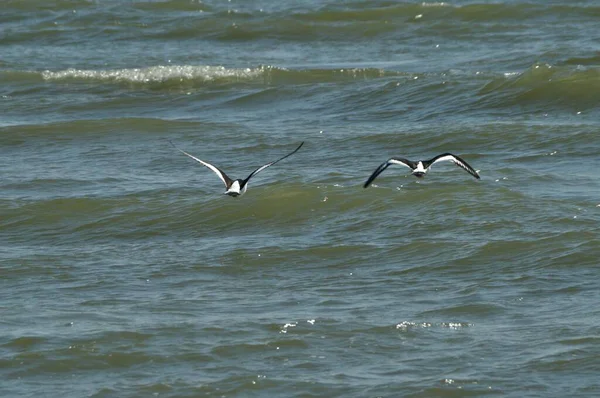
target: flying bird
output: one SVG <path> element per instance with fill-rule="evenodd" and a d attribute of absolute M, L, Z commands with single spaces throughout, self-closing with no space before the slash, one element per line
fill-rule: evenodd
<path fill-rule="evenodd" d="M 266 164 L 256 169 L 245 179 L 239 179 L 233 180 L 223 171 L 219 168 L 209 163 L 199 159 L 192 155 L 178 148 L 169 140 L 169 141 L 174 148 L 213 171 L 223 182 L 225 184 L 226 190 L 224 194 L 234 197 L 242 195 L 246 192 L 249 180 L 254 176 L 265 169 L 274 164 L 290 156 L 298 151 L 303 146 L 304 142 L 301 142 L 299 146 L 295 150 L 279 159 Z"/>
<path fill-rule="evenodd" d="M 363 188 L 367 188 L 377 177 L 380 174 L 391 165 L 402 165 L 411 169 L 413 175 L 419 178 L 423 178 L 433 164 L 442 161 L 450 161 L 465 170 L 478 180 L 480 177 L 476 171 L 464 160 L 458 156 L 448 153 L 443 153 L 429 160 L 417 161 L 413 161 L 403 158 L 391 158 L 382 164 L 376 169 L 365 183 Z"/>

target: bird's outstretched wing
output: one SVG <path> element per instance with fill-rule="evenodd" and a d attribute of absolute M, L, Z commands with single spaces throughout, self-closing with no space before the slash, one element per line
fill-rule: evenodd
<path fill-rule="evenodd" d="M 266 164 L 260 167 L 255 170 L 242 182 L 241 187 L 243 188 L 253 176 L 272 165 L 290 156 L 297 152 L 302 146 L 303 146 L 304 142 L 304 140 L 295 150 L 288 154 L 272 162 Z"/>
<path fill-rule="evenodd" d="M 376 179 L 379 174 L 380 174 L 390 166 L 394 164 L 399 165 L 404 165 L 412 170 L 416 167 L 413 161 L 403 158 L 391 158 L 383 163 L 376 169 L 365 183 L 363 187 L 366 188 Z"/>
<path fill-rule="evenodd" d="M 173 147 L 189 157 L 210 169 L 222 180 L 228 190 L 233 182 L 233 180 L 226 175 L 226 173 L 217 167 L 211 164 L 201 160 L 190 154 L 178 148 L 169 140 L 169 141 Z"/>
<path fill-rule="evenodd" d="M 425 168 L 427 168 L 440 161 L 447 161 L 445 160 L 451 161 L 469 173 L 478 180 L 480 177 L 476 171 L 464 160 L 458 156 L 450 153 L 443 153 L 427 161 L 423 161 Z"/>

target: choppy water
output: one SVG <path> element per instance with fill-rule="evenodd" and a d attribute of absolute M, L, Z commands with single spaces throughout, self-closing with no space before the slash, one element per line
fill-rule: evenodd
<path fill-rule="evenodd" d="M 600 7 L 596 1 L 412 2 L 374 1 L 75 1 L 4 0 L 0 16 L 0 397 L 182 397 L 215 396 L 329 397 L 600 396 L 600 268 L 600 175 L 600 57 L 598 38 Z M 361 184 L 388 157 L 428 158 L 445 151 L 456 152 L 481 172 L 480 182 L 453 165 L 436 164 L 426 179 L 418 182 L 401 167 L 391 167 L 367 190 Z M 222 196 L 223 186 L 212 172 L 172 149 L 169 140 L 198 157 L 218 164 L 235 179 L 307 142 L 298 153 L 253 178 L 247 195 L 236 199 Z"/>

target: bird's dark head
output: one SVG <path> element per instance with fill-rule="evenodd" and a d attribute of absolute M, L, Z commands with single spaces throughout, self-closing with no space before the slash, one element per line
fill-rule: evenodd
<path fill-rule="evenodd" d="M 425 173 L 423 172 L 414 172 L 412 173 L 415 177 L 419 178 L 423 178 L 425 175 Z"/>

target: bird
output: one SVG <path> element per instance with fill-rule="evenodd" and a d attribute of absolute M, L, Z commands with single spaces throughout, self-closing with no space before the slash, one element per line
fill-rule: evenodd
<path fill-rule="evenodd" d="M 169 141 L 174 148 L 213 171 L 223 182 L 225 184 L 226 190 L 223 194 L 235 197 L 243 195 L 247 189 L 249 180 L 254 176 L 265 169 L 297 152 L 303 145 L 304 141 L 292 152 L 276 160 L 266 164 L 256 169 L 245 179 L 232 179 L 221 169 L 214 165 L 199 159 L 196 157 L 176 147 L 170 139 Z"/>
<path fill-rule="evenodd" d="M 433 159 L 425 160 L 413 161 L 403 158 L 391 158 L 379 166 L 372 174 L 364 184 L 364 188 L 367 188 L 377 177 L 380 174 L 391 165 L 402 165 L 408 167 L 412 170 L 412 174 L 418 178 L 423 178 L 433 164 L 442 161 L 451 161 L 468 172 L 477 179 L 480 179 L 479 174 L 464 160 L 458 156 L 450 153 L 444 153 L 431 158 Z"/>

